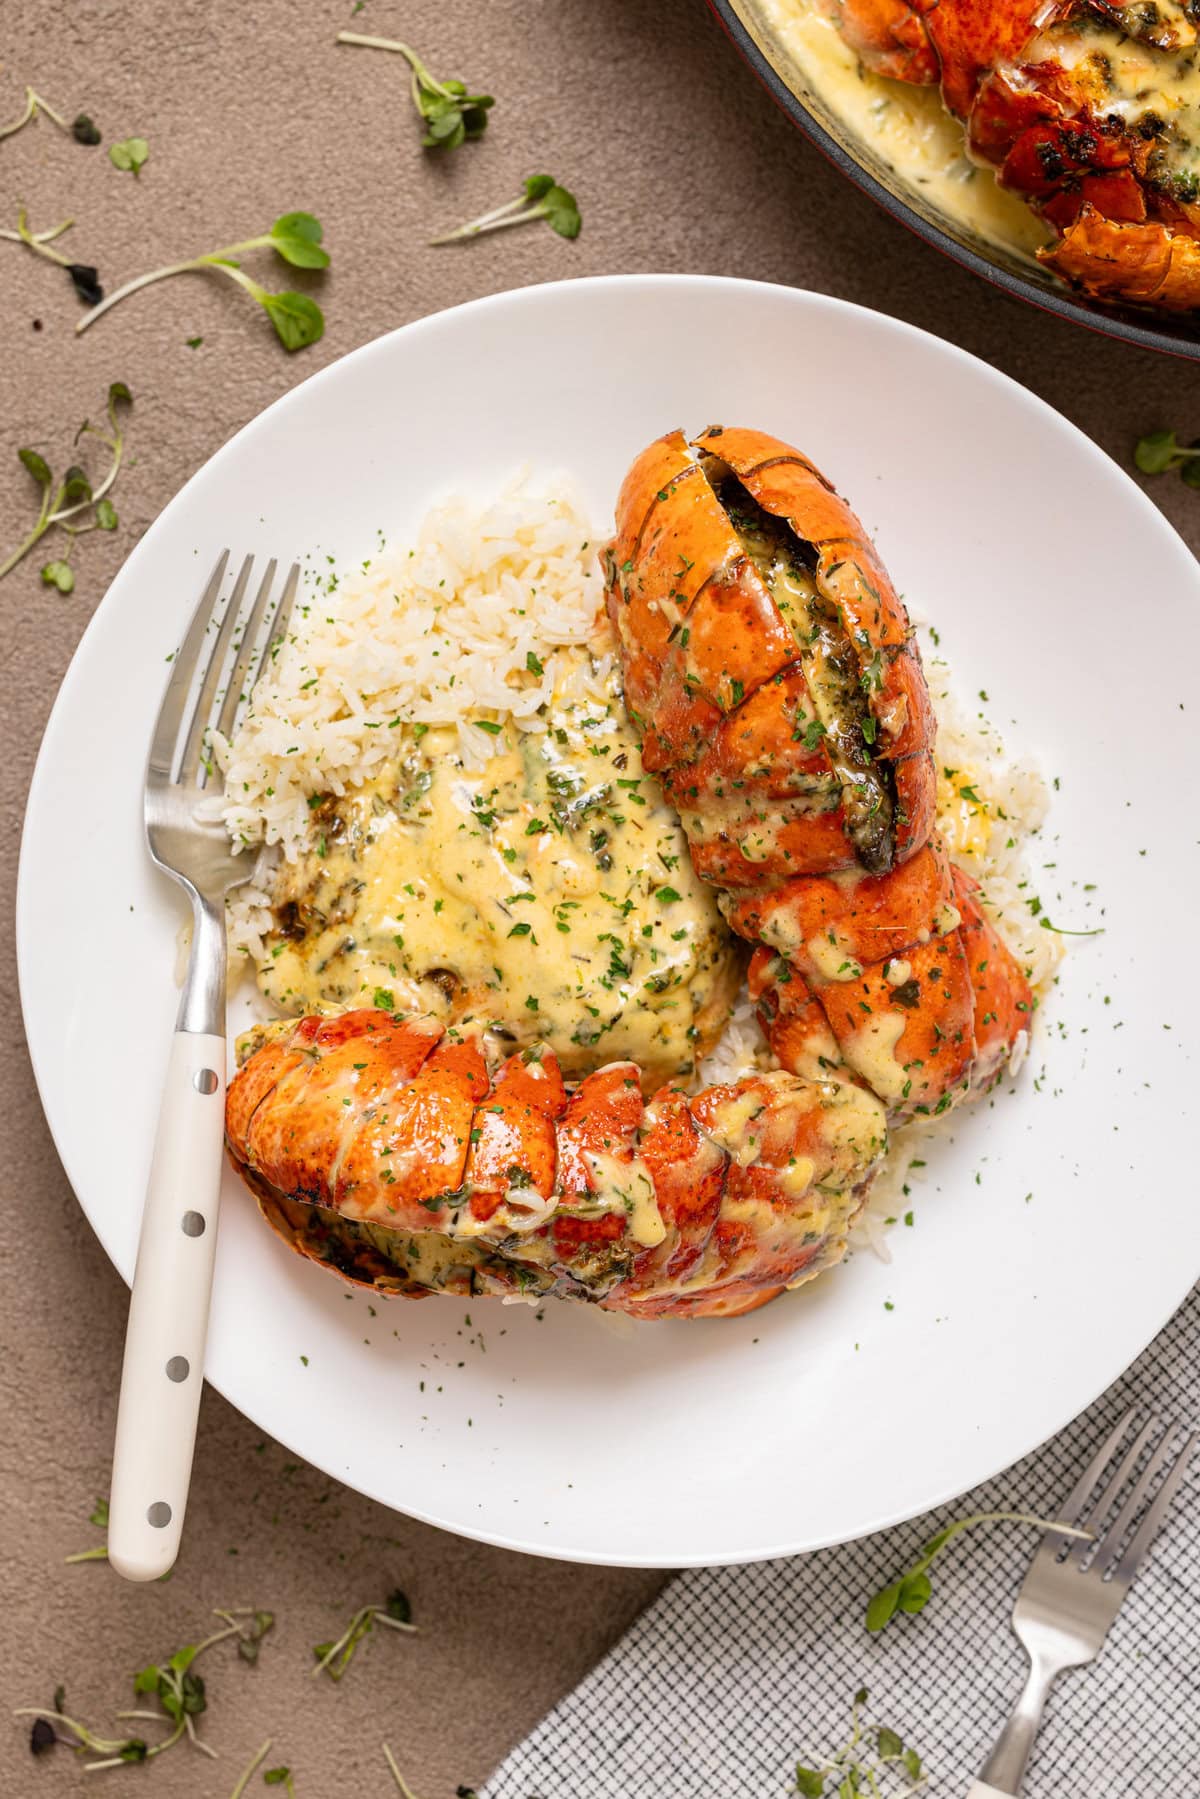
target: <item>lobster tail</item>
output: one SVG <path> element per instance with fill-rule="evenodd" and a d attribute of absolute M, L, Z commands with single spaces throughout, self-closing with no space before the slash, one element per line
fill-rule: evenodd
<path fill-rule="evenodd" d="M 896 1117 L 941 1110 L 991 1079 L 1027 1022 L 1030 992 L 1013 958 L 986 923 L 966 877 L 953 868 L 935 833 L 934 716 L 905 608 L 857 517 L 814 465 L 787 444 L 758 432 L 712 426 L 689 445 L 679 431 L 660 439 L 636 460 L 620 493 L 616 534 L 607 556 L 609 607 L 622 647 L 631 709 L 645 732 L 644 759 L 680 811 L 696 871 L 721 889 L 721 909 L 734 930 L 757 947 L 750 983 L 775 1054 L 793 1070 L 823 1069 L 870 1087 Z"/>

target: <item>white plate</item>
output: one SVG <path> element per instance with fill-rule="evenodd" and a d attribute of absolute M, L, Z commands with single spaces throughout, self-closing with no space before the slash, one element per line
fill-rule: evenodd
<path fill-rule="evenodd" d="M 535 1315 L 488 1301 L 368 1304 L 278 1244 L 233 1176 L 227 1177 L 207 1375 L 235 1405 L 300 1455 L 378 1500 L 451 1529 L 530 1552 L 631 1565 L 721 1564 L 805 1550 L 874 1530 L 947 1500 L 1025 1454 L 1092 1401 L 1164 1324 L 1200 1269 L 1193 1118 L 1200 969 L 1191 938 L 1200 876 L 1192 776 L 1200 637 L 1200 578 L 1189 553 L 1132 482 L 1070 425 L 983 362 L 893 320 L 811 293 L 720 279 L 649 276 L 567 283 L 499 295 L 417 323 L 362 349 L 289 393 L 226 445 L 169 506 L 131 556 L 88 629 L 48 725 L 28 806 L 17 921 L 24 1014 L 43 1102 L 68 1175 L 109 1255 L 130 1278 L 164 1052 L 175 1009 L 176 892 L 147 862 L 139 823 L 142 764 L 171 649 L 219 548 L 351 557 L 409 527 L 448 486 L 489 491 L 523 460 L 573 471 L 604 528 L 624 466 L 648 439 L 677 424 L 746 422 L 799 443 L 861 511 L 902 591 L 939 625 L 965 696 L 986 687 L 992 716 L 1059 778 L 1041 878 L 1056 923 L 1080 923 L 1088 881 L 1107 931 L 1072 948 L 1052 1017 L 1016 1093 L 965 1117 L 886 1265 L 868 1254 L 747 1320 L 625 1325 L 558 1303 Z"/>

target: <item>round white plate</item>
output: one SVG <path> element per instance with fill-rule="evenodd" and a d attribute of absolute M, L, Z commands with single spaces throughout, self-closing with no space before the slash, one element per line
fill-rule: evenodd
<path fill-rule="evenodd" d="M 1200 1212 L 1194 1197 L 1194 1094 L 1200 967 L 1190 944 L 1200 873 L 1192 791 L 1195 671 L 1200 665 L 1200 576 L 1188 552 L 1132 481 L 1069 424 L 992 368 L 897 321 L 802 291 L 712 278 L 647 276 L 573 282 L 499 295 L 408 326 L 329 367 L 269 408 L 191 480 L 131 555 L 86 633 L 47 727 L 30 799 L 21 860 L 18 925 L 23 1007 L 41 1095 L 63 1163 L 91 1223 L 123 1276 L 130 1278 L 174 993 L 178 898 L 145 857 L 140 820 L 142 766 L 171 651 L 219 549 L 352 558 L 405 531 L 449 487 L 488 493 L 523 461 L 572 472 L 604 531 L 624 467 L 645 442 L 674 425 L 745 422 L 797 442 L 864 515 L 902 592 L 939 627 L 965 697 L 986 688 L 991 716 L 1058 781 L 1038 886 L 1055 924 L 1104 924 L 1105 935 L 1075 941 L 1050 1016 L 1016 1092 L 966 1115 L 914 1199 L 915 1225 L 892 1230 L 890 1266 L 868 1253 L 747 1320 L 625 1324 L 579 1307 L 368 1303 L 281 1246 L 233 1175 L 227 1175 L 207 1375 L 235 1405 L 297 1453 L 375 1498 L 437 1524 L 522 1550 L 589 1561 L 666 1566 L 755 1560 L 841 1541 L 927 1510 L 1015 1461 L 1076 1415 L 1137 1355 L 1185 1295 L 1200 1266 Z"/>

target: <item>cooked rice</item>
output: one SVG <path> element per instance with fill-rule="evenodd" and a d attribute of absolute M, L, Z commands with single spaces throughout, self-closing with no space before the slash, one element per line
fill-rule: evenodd
<path fill-rule="evenodd" d="M 378 773 L 396 752 L 397 736 L 416 725 L 456 725 L 467 765 L 481 767 L 493 751 L 493 738 L 470 721 L 480 713 L 532 733 L 546 729 L 536 710 L 551 698 L 562 668 L 558 652 L 592 638 L 602 597 L 594 534 L 569 483 L 556 476 L 534 485 L 522 471 L 491 504 L 477 506 L 455 496 L 430 510 L 411 546 L 384 547 L 349 573 L 312 578 L 293 632 L 257 688 L 248 714 L 231 742 L 215 742 L 226 785 L 221 814 L 235 842 L 268 853 L 265 862 L 297 854 L 308 842 L 310 796 L 343 792 Z M 1061 937 L 1041 925 L 1030 885 L 1029 853 L 1048 808 L 1048 786 L 1032 763 L 1007 759 L 1000 737 L 981 712 L 971 715 L 954 695 L 947 662 L 927 642 L 925 664 L 938 725 L 938 824 L 955 859 L 981 883 L 983 904 L 1043 999 L 1064 951 Z M 956 1127 L 953 1114 L 900 1128 L 851 1241 L 887 1256 L 884 1225 L 907 1210 L 905 1190 L 933 1140 Z M 734 1080 L 752 1064 L 772 1065 L 753 1007 L 744 989 L 724 1034 L 698 1072 L 705 1083 Z M 257 880 L 234 892 L 229 909 L 230 953 L 255 963 L 272 922 L 264 864 Z"/>

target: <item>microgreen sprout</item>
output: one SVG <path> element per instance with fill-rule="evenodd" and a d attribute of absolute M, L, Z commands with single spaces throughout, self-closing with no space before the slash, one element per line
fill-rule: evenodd
<path fill-rule="evenodd" d="M 318 305 L 308 296 L 289 291 L 272 293 L 246 275 L 235 258 L 260 247 L 272 248 L 289 265 L 309 269 L 324 269 L 331 261 L 321 242 L 323 234 L 319 221 L 309 213 L 298 211 L 281 215 L 265 234 L 162 268 L 126 282 L 81 319 L 75 329 L 81 333 L 119 301 L 153 283 L 185 272 L 216 270 L 239 284 L 267 313 L 281 342 L 288 351 L 295 351 L 319 340 L 324 330 L 324 318 Z"/>
<path fill-rule="evenodd" d="M 272 1740 L 268 1739 L 258 1750 L 239 1778 L 229 1799 L 242 1799 L 250 1780 L 257 1769 L 265 1759 L 272 1746 Z M 271 1784 L 280 1784 L 280 1781 L 270 1780 L 270 1774 L 277 1772 L 273 1770 L 263 1777 Z"/>
<path fill-rule="evenodd" d="M 1048 1520 L 1023 1512 L 997 1511 L 966 1516 L 946 1526 L 925 1544 L 915 1562 L 870 1599 L 865 1616 L 867 1628 L 873 1632 L 881 1631 L 898 1612 L 913 1614 L 921 1612 L 930 1598 L 931 1584 L 928 1571 L 933 1562 L 959 1534 L 983 1524 L 1010 1522 L 1025 1524 L 1044 1532 L 1052 1531 L 1062 1536 L 1079 1539 L 1090 1539 L 1095 1533 L 1054 1520 Z"/>
<path fill-rule="evenodd" d="M 521 196 L 429 241 L 435 246 L 468 240 L 484 234 L 544 219 L 558 235 L 568 239 L 577 238 L 581 228 L 581 216 L 574 196 L 547 174 L 537 174 L 525 179 Z"/>
<path fill-rule="evenodd" d="M 236 1637 L 241 1658 L 256 1661 L 261 1639 L 275 1622 L 272 1613 L 253 1609 L 215 1610 L 222 1627 L 198 1643 L 185 1645 L 161 1664 L 149 1664 L 133 1676 L 134 1695 L 151 1695 L 157 1699 L 159 1710 L 135 1709 L 115 1714 L 121 1722 L 144 1722 L 171 1727 L 154 1743 L 141 1736 L 103 1737 L 66 1713 L 63 1687 L 56 1689 L 52 1708 L 21 1708 L 13 1715 L 32 1718 L 31 1749 L 40 1754 L 58 1742 L 98 1758 L 84 1764 L 87 1772 L 149 1761 L 173 1748 L 185 1737 L 198 1749 L 211 1756 L 215 1753 L 197 1736 L 194 1720 L 207 1709 L 204 1679 L 192 1671 L 199 1657 L 218 1643 Z"/>
<path fill-rule="evenodd" d="M 267 1786 L 283 1786 L 289 1799 L 296 1799 L 296 1792 L 290 1768 L 282 1766 L 264 1770 L 263 1777 L 263 1783 Z"/>
<path fill-rule="evenodd" d="M 920 1757 L 894 1730 L 885 1727 L 868 1730 L 861 1717 L 869 1696 L 866 1688 L 860 1688 L 853 1697 L 850 1737 L 840 1750 L 815 1766 L 796 1764 L 793 1791 L 807 1799 L 821 1799 L 828 1792 L 836 1799 L 857 1799 L 866 1795 L 879 1799 L 886 1793 L 913 1792 L 927 1780 Z M 903 1773 L 904 1785 L 898 1789 L 896 1779 Z"/>
<path fill-rule="evenodd" d="M 398 41 L 344 31 L 337 34 L 337 43 L 394 52 L 405 58 L 411 71 L 412 101 L 427 130 L 421 142 L 424 148 L 450 150 L 482 136 L 488 124 L 488 112 L 494 103 L 492 95 L 470 93 L 464 83 L 457 79 L 438 80 L 410 47 Z"/>
<path fill-rule="evenodd" d="M 1156 475 L 1177 469 L 1184 483 L 1192 487 L 1200 487 L 1200 444 L 1181 445 L 1173 431 L 1162 430 L 1148 434 L 1139 439 L 1134 450 L 1135 466 L 1145 475 Z"/>
<path fill-rule="evenodd" d="M 79 297 L 90 306 L 95 306 L 104 298 L 96 266 L 77 263 L 48 246 L 73 226 L 74 220 L 68 219 L 48 230 L 36 233 L 29 229 L 26 210 L 22 207 L 17 214 L 17 230 L 0 229 L 0 238 L 25 245 L 29 250 L 63 268 L 67 273 Z"/>
<path fill-rule="evenodd" d="M 102 140 L 100 131 L 88 113 L 79 113 L 69 129 L 74 140 L 84 146 L 98 146 Z"/>
<path fill-rule="evenodd" d="M 65 1564 L 70 1565 L 99 1560 L 106 1560 L 108 1556 L 107 1545 L 100 1545 L 90 1549 L 72 1554 L 64 1558 Z M 109 1521 L 109 1503 L 107 1498 L 99 1497 L 96 1501 L 88 1522 L 101 1529 L 107 1530 Z M 42 579 L 46 580 L 46 569 L 42 570 Z M 109 502 L 101 500 L 100 505 L 108 506 Z M 73 587 L 73 575 L 70 583 Z"/>
<path fill-rule="evenodd" d="M 403 1799 L 417 1799 L 415 1795 L 405 1779 L 398 1766 L 389 1745 L 385 1742 L 382 1747 L 385 1759 L 389 1770 L 392 1775 L 397 1788 Z"/>
<path fill-rule="evenodd" d="M 0 140 L 16 134 L 27 125 L 34 122 L 40 114 L 44 114 L 63 131 L 70 130 L 64 118 L 28 85 L 25 89 L 25 106 L 19 117 L 13 121 L 0 127 Z"/>
<path fill-rule="evenodd" d="M 116 480 L 122 461 L 124 438 L 120 409 L 132 404 L 132 396 L 124 381 L 110 384 L 107 403 L 108 431 L 84 421 L 76 435 L 76 444 L 83 435 L 96 436 L 112 456 L 109 467 L 99 485 L 94 489 L 86 472 L 79 465 L 72 465 L 57 483 L 45 458 L 34 448 L 20 448 L 16 454 L 42 491 L 37 521 L 23 542 L 0 564 L 0 579 L 10 572 L 54 526 L 61 527 L 71 540 L 94 529 L 113 530 L 119 521 L 115 509 L 107 496 Z M 43 566 L 42 580 L 64 592 L 70 592 L 75 582 L 65 557 Z"/>
<path fill-rule="evenodd" d="M 411 1621 L 411 1608 L 405 1594 L 397 1588 L 388 1598 L 384 1605 L 369 1605 L 356 1612 L 345 1630 L 337 1640 L 316 1645 L 313 1651 L 318 1660 L 312 1671 L 314 1677 L 325 1671 L 335 1681 L 339 1681 L 345 1672 L 360 1641 L 371 1632 L 375 1623 L 409 1634 L 416 1634 L 417 1628 Z"/>
<path fill-rule="evenodd" d="M 114 167 L 121 171 L 130 172 L 137 178 L 141 168 L 149 158 L 149 145 L 144 138 L 134 136 L 111 144 L 109 151 L 109 157 Z"/>

